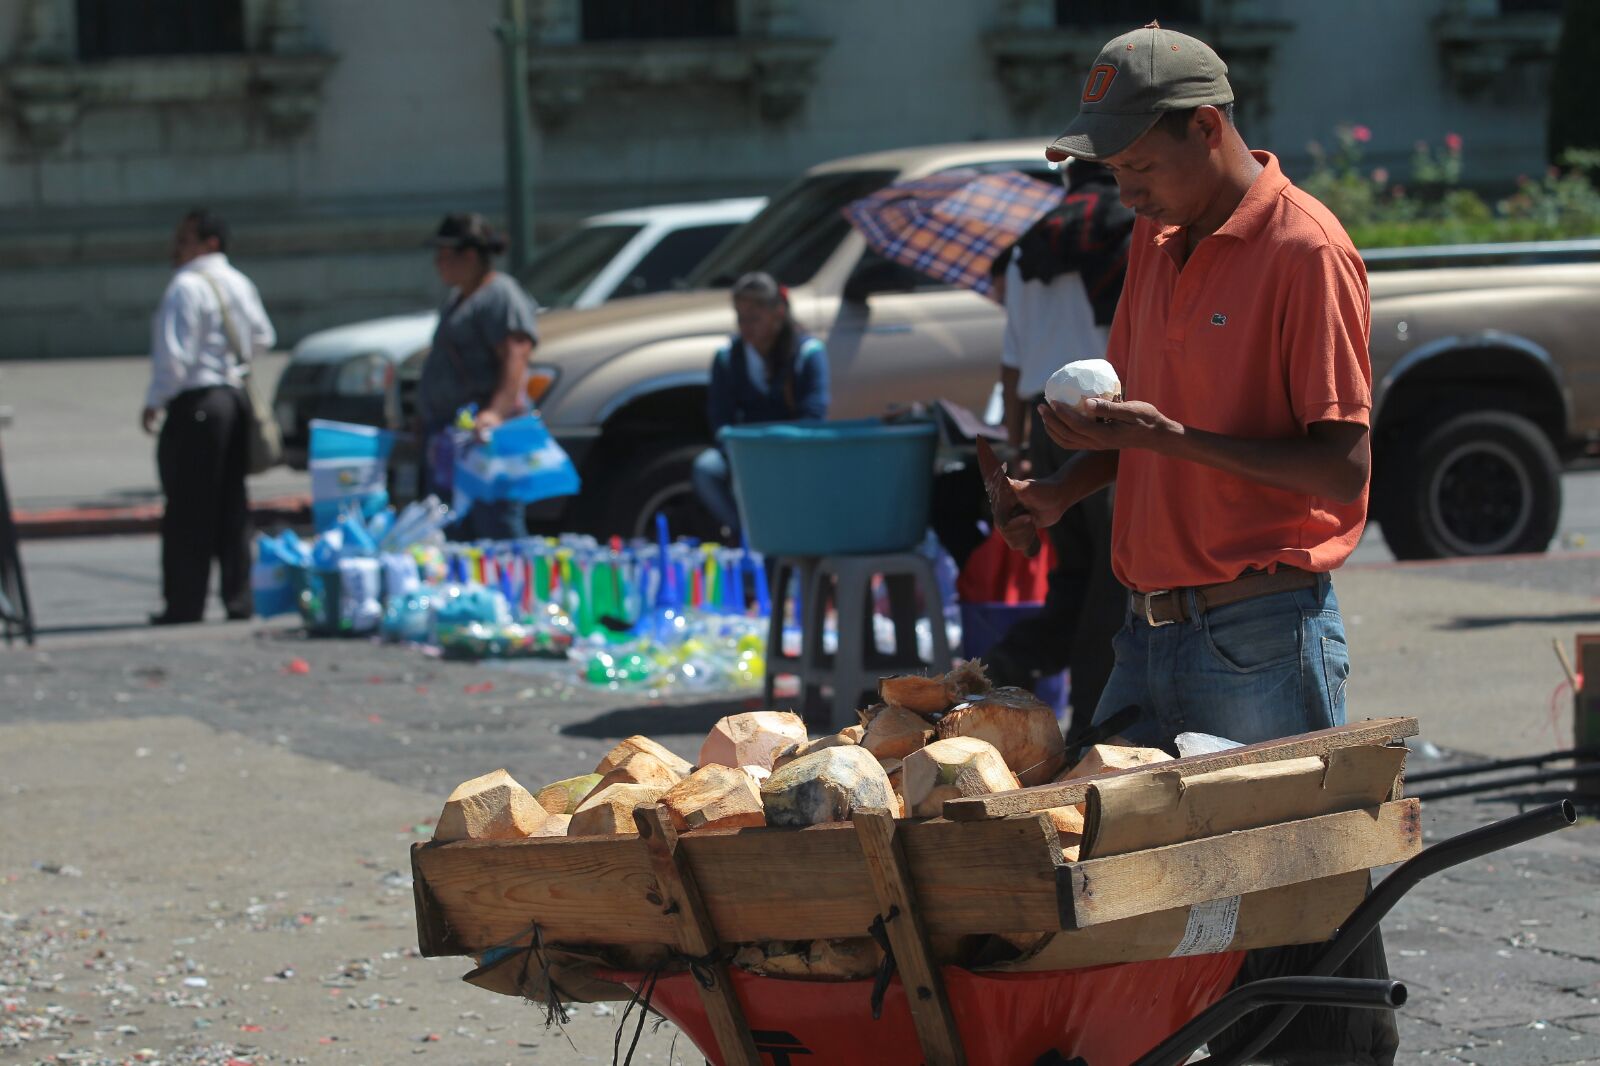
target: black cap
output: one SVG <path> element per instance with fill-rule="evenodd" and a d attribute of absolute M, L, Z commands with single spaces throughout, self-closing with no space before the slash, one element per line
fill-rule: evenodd
<path fill-rule="evenodd" d="M 475 213 L 454 213 L 445 216 L 438 227 L 434 236 L 425 243 L 432 247 L 474 248 L 489 254 L 497 254 L 506 250 L 505 239 L 494 231 L 482 215 Z"/>

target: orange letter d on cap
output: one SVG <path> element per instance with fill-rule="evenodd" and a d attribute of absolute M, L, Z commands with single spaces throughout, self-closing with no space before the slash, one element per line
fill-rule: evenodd
<path fill-rule="evenodd" d="M 1103 64 L 1093 68 L 1086 81 L 1082 102 L 1095 102 L 1101 100 L 1107 93 L 1116 75 L 1117 71 L 1113 65 Z"/>

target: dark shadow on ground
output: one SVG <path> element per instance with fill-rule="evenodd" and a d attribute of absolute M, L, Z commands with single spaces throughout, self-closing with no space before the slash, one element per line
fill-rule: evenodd
<path fill-rule="evenodd" d="M 1441 625 L 1437 629 L 1447 631 L 1467 631 L 1518 625 L 1583 625 L 1600 623 L 1600 611 L 1587 612 L 1572 612 L 1544 615 L 1503 615 L 1463 616 Z"/>
<path fill-rule="evenodd" d="M 654 737 L 664 735 L 682 735 L 705 736 L 721 717 L 762 708 L 762 702 L 758 694 L 693 703 L 671 703 L 659 702 L 612 709 L 587 720 L 564 726 L 560 731 L 563 735 L 588 738 L 607 739 L 642 734 Z"/>

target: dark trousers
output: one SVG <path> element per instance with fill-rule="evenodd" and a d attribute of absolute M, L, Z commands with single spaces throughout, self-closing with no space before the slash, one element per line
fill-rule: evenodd
<path fill-rule="evenodd" d="M 1048 579 L 1046 600 L 1037 614 L 1017 623 L 984 658 L 996 683 L 1031 687 L 1038 677 L 1071 669 L 1072 731 L 1079 731 L 1090 723 L 1114 664 L 1112 639 L 1125 621 L 1127 596 L 1111 569 L 1111 493 L 1106 491 L 1095 493 L 1070 510 L 1048 532 L 1057 559 Z M 1029 449 L 1034 478 L 1052 474 L 1072 456 L 1049 439 L 1036 409 L 1043 396 L 1030 403 L 1031 423 Z"/>
<path fill-rule="evenodd" d="M 252 614 L 250 528 L 246 483 L 250 413 L 243 392 L 229 387 L 214 387 L 183 392 L 168 404 L 158 444 L 158 467 L 166 505 L 161 524 L 163 585 L 166 618 L 173 621 L 199 621 L 203 617 L 213 559 L 221 565 L 220 596 L 229 618 L 247 618 Z"/>

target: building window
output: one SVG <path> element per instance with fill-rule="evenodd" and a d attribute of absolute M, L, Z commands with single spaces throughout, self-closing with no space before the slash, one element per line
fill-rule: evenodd
<path fill-rule="evenodd" d="M 1089 27 L 1124 26 L 1131 29 L 1155 20 L 1165 24 L 1199 23 L 1202 18 L 1202 0 L 1055 0 L 1056 25 L 1062 27 Z"/>
<path fill-rule="evenodd" d="M 737 0 L 581 0 L 582 39 L 588 41 L 648 40 L 732 37 L 738 33 Z"/>
<path fill-rule="evenodd" d="M 76 0 L 79 59 L 87 61 L 139 56 L 239 53 L 245 52 L 243 0 Z"/>

